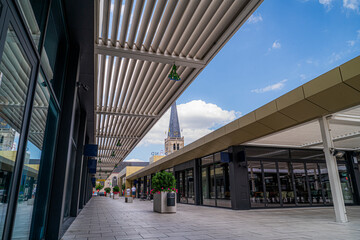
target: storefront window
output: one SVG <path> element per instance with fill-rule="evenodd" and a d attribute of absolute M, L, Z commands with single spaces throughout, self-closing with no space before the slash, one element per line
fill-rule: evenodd
<path fill-rule="evenodd" d="M 5 218 L 6 215 L 8 196 L 12 174 L 16 159 L 19 141 L 25 103 L 31 71 L 31 66 L 17 37 L 11 25 L 10 26 L 7 32 L 5 44 L 0 65 L 0 103 L 1 107 L 0 116 L 0 134 L 1 136 L 0 151 L 0 235 L 2 235 Z M 25 156 L 27 162 L 31 159 L 28 153 Z M 31 192 L 27 192 L 27 196 L 31 196 Z M 26 223 L 24 227 L 29 227 L 28 223 Z M 25 182 L 27 179 L 23 179 Z"/>
<path fill-rule="evenodd" d="M 15 224 L 13 233 L 13 237 L 16 238 L 28 237 L 30 232 L 30 227 L 32 218 L 38 183 L 38 177 L 44 141 L 44 136 L 47 119 L 49 105 L 50 95 L 48 88 L 42 84 L 44 80 L 40 74 L 37 83 L 31 119 L 30 125 L 29 138 L 27 145 L 27 151 L 24 163 L 20 185 L 20 189 L 18 197 L 18 202 L 15 220 Z"/>
<path fill-rule="evenodd" d="M 46 20 L 49 4 L 50 1 L 36 0 L 17 0 L 18 3 L 22 14 L 25 20 L 26 24 L 34 42 L 36 47 L 39 48 L 41 43 L 41 38 L 42 40 Z"/>
<path fill-rule="evenodd" d="M 304 205 L 310 205 L 309 198 L 308 188 L 307 184 L 306 179 L 306 174 L 304 166 L 304 163 L 295 163 L 293 162 L 292 164 L 294 176 L 295 185 L 297 202 L 299 206 Z"/>
<path fill-rule="evenodd" d="M 219 163 L 215 164 L 215 169 L 216 189 L 216 200 L 217 206 L 224 207 L 231 207 L 230 195 L 229 182 L 229 167 L 227 163 Z"/>
<path fill-rule="evenodd" d="M 329 180 L 327 168 L 325 163 L 319 163 L 320 171 L 320 177 L 322 185 L 322 187 L 324 194 L 325 203 L 328 204 L 332 204 L 332 197 L 331 193 L 330 182 Z"/>
<path fill-rule="evenodd" d="M 183 171 L 179 172 L 179 189 L 178 194 L 179 192 L 180 202 L 183 203 L 187 203 L 187 200 L 185 194 L 185 173 L 186 172 Z"/>
<path fill-rule="evenodd" d="M 190 169 L 186 171 L 188 189 L 187 193 L 187 197 L 188 203 L 194 204 L 195 203 L 194 186 L 194 182 L 193 171 L 194 170 Z"/>
<path fill-rule="evenodd" d="M 338 168 L 341 185 L 344 201 L 346 203 L 350 204 L 354 203 L 353 198 L 353 190 L 350 179 L 350 174 L 349 176 L 347 168 L 345 164 L 346 163 L 338 163 Z"/>
<path fill-rule="evenodd" d="M 280 181 L 281 194 L 282 202 L 284 206 L 295 206 L 295 201 L 294 190 L 293 186 L 292 179 L 291 169 L 289 165 L 289 162 L 278 162 L 279 175 Z"/>
<path fill-rule="evenodd" d="M 322 188 L 320 180 L 320 176 L 317 163 L 306 163 L 307 172 L 309 181 L 309 184 L 311 196 L 311 201 L 313 205 L 319 204 L 324 205 Z"/>
<path fill-rule="evenodd" d="M 215 199 L 214 177 L 214 168 L 213 164 L 210 164 L 210 165 L 202 167 L 202 185 L 203 201 L 203 205 L 216 206 Z"/>
<path fill-rule="evenodd" d="M 264 176 L 266 195 L 266 205 L 270 207 L 276 207 L 280 206 L 280 198 L 278 181 L 276 165 L 275 162 L 267 162 L 263 161 L 263 166 Z"/>
<path fill-rule="evenodd" d="M 249 161 L 248 164 L 249 185 L 250 189 L 250 197 L 251 207 L 264 207 L 265 205 L 264 192 L 263 184 L 262 169 L 260 161 Z"/>
<path fill-rule="evenodd" d="M 67 55 L 67 41 L 64 21 L 62 16 L 62 12 L 61 1 L 57 1 L 53 0 L 51 4 L 46 35 L 44 43 L 44 47 L 41 56 L 41 66 L 47 78 L 52 86 L 59 101 L 61 103 L 63 77 L 66 72 L 63 71 Z"/>

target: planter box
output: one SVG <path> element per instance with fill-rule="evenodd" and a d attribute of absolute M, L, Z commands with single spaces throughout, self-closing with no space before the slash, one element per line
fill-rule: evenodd
<path fill-rule="evenodd" d="M 125 197 L 125 203 L 133 203 L 133 198 L 131 197 Z"/>
<path fill-rule="evenodd" d="M 113 194 L 113 199 L 119 199 L 119 194 L 117 193 L 118 194 Z"/>
<path fill-rule="evenodd" d="M 153 196 L 153 210 L 154 212 L 165 213 L 176 213 L 176 192 L 175 195 L 175 200 L 174 204 L 175 206 L 168 206 L 167 202 L 167 193 L 169 192 L 163 192 L 159 193 L 155 193 Z"/>

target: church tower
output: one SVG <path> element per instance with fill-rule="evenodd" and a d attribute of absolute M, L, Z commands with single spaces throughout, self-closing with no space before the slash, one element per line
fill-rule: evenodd
<path fill-rule="evenodd" d="M 165 155 L 168 155 L 184 147 L 184 137 L 181 137 L 181 135 L 178 117 L 176 105 L 176 101 L 171 107 L 171 112 L 169 126 L 168 135 L 166 139 L 165 140 Z"/>

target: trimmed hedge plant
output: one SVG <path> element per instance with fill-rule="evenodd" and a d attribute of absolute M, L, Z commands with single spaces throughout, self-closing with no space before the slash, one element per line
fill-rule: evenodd
<path fill-rule="evenodd" d="M 109 187 L 105 188 L 104 190 L 106 193 L 110 193 L 111 192 L 111 188 Z"/>
<path fill-rule="evenodd" d="M 119 185 L 118 187 L 117 185 L 113 187 L 113 192 L 115 193 L 119 193 L 120 191 Z"/>
<path fill-rule="evenodd" d="M 162 171 L 155 174 L 152 179 L 152 188 L 151 193 L 170 192 L 177 192 L 176 187 L 176 180 L 173 174 L 169 172 Z"/>

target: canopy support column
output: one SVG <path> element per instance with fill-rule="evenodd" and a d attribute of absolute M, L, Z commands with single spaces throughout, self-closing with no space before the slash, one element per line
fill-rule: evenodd
<path fill-rule="evenodd" d="M 332 155 L 331 149 L 334 149 L 333 142 L 331 136 L 328 119 L 328 117 L 323 117 L 319 119 L 321 133 L 322 137 L 325 156 L 328 173 L 330 184 L 331 191 L 336 218 L 336 222 L 344 223 L 348 221 L 344 202 L 341 185 L 339 176 L 337 163 L 336 161 L 336 157 Z"/>

